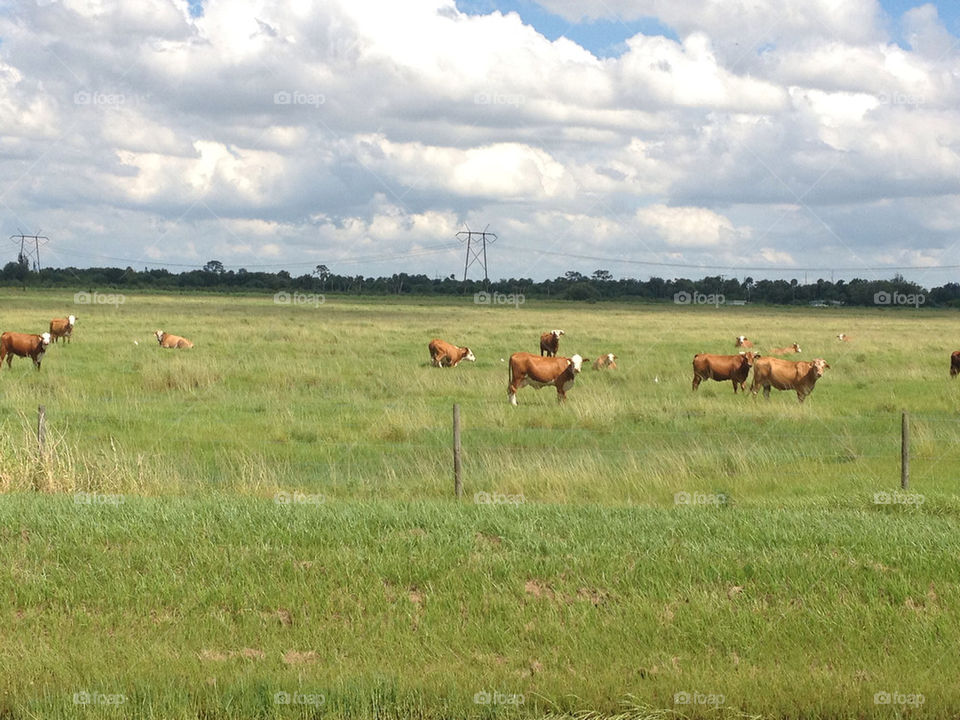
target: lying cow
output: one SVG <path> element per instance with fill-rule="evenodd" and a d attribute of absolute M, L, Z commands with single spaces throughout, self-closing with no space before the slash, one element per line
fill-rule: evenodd
<path fill-rule="evenodd" d="M 19 357 L 30 357 L 39 372 L 42 360 L 51 339 L 50 332 L 45 332 L 41 335 L 10 332 L 4 332 L 0 337 L 0 367 L 5 357 L 9 368 L 12 368 L 12 357 L 15 355 Z"/>
<path fill-rule="evenodd" d="M 770 354 L 779 355 L 787 354 L 800 353 L 801 351 L 800 347 L 796 342 L 790 346 L 782 348 L 775 348 L 770 351 Z"/>
<path fill-rule="evenodd" d="M 193 348 L 194 344 L 185 338 L 167 333 L 161 330 L 157 330 L 155 334 L 159 343 L 161 348 Z"/>
<path fill-rule="evenodd" d="M 851 340 L 850 336 L 847 335 L 843 333 L 841 333 L 837 335 L 837 339 L 842 342 L 850 342 Z"/>
<path fill-rule="evenodd" d="M 52 340 L 55 344 L 62 336 L 66 342 L 70 342 L 72 335 L 72 331 L 76 322 L 76 318 L 73 314 L 66 318 L 56 318 L 51 320 L 49 330 Z"/>
<path fill-rule="evenodd" d="M 953 378 L 958 374 L 960 374 L 960 350 L 952 352 L 950 360 L 950 377 Z"/>
<path fill-rule="evenodd" d="M 431 356 L 432 364 L 436 367 L 455 367 L 463 360 L 474 362 L 476 358 L 472 352 L 468 347 L 459 347 L 435 338 L 429 344 L 429 351 Z"/>
<path fill-rule="evenodd" d="M 754 347 L 754 343 L 744 336 L 737 336 L 735 343 L 735 347 L 741 347 L 749 349 Z"/>
<path fill-rule="evenodd" d="M 796 390 L 798 401 L 802 403 L 807 395 L 811 393 L 817 381 L 830 366 L 821 358 L 817 358 L 812 361 L 793 361 L 769 357 L 757 358 L 754 367 L 754 376 L 751 392 L 756 395 L 759 387 L 763 387 L 765 397 L 769 399 L 771 386 L 781 390 Z"/>
<path fill-rule="evenodd" d="M 508 397 L 511 405 L 517 405 L 516 393 L 522 386 L 529 385 L 536 389 L 550 385 L 556 386 L 558 394 L 558 402 L 565 401 L 565 392 L 573 386 L 576 374 L 581 373 L 583 358 L 577 353 L 570 358 L 562 357 L 543 357 L 524 352 L 511 354 L 509 361 L 509 374 Z"/>
<path fill-rule="evenodd" d="M 540 338 L 540 355 L 551 357 L 556 356 L 559 348 L 559 337 L 565 334 L 563 330 L 554 330 L 542 334 Z"/>
<path fill-rule="evenodd" d="M 617 369 L 616 361 L 617 357 L 613 352 L 599 357 L 594 361 L 593 366 L 595 370 L 610 369 Z"/>
<path fill-rule="evenodd" d="M 693 360 L 693 377 L 692 390 L 696 391 L 702 381 L 706 379 L 711 379 L 722 382 L 728 380 L 732 381 L 734 393 L 739 389 L 745 392 L 745 382 L 754 363 L 760 356 L 750 351 L 734 355 L 696 354 Z"/>

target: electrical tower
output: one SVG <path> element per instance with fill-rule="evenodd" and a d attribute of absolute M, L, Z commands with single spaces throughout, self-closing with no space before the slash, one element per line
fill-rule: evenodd
<path fill-rule="evenodd" d="M 19 244 L 20 246 L 18 257 L 18 263 L 26 261 L 28 269 L 32 258 L 35 271 L 39 272 L 41 269 L 39 248 L 49 242 L 49 238 L 45 236 L 35 235 L 27 235 L 20 233 L 9 237 L 14 244 Z"/>
<path fill-rule="evenodd" d="M 487 245 L 496 241 L 498 235 L 487 231 L 488 226 L 482 231 L 471 231 L 468 226 L 466 231 L 457 232 L 458 239 L 462 242 L 466 241 L 466 252 L 463 281 L 466 281 L 468 268 L 476 262 L 480 263 L 483 268 L 485 283 L 489 283 L 486 251 Z"/>

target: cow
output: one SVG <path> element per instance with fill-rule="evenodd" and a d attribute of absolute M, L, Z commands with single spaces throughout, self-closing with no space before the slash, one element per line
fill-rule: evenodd
<path fill-rule="evenodd" d="M 161 348 L 192 348 L 195 346 L 192 342 L 185 338 L 167 333 L 161 330 L 157 330 L 155 334 Z"/>
<path fill-rule="evenodd" d="M 613 352 L 599 357 L 594 361 L 593 366 L 595 370 L 610 369 L 617 369 L 616 361 L 617 357 Z"/>
<path fill-rule="evenodd" d="M 436 338 L 429 343 L 429 350 L 433 366 L 438 367 L 456 367 L 463 359 L 474 363 L 476 359 L 472 351 L 467 347 L 459 347 L 446 342 L 440 339 Z"/>
<path fill-rule="evenodd" d="M 735 355 L 719 355 L 702 353 L 694 355 L 693 364 L 694 377 L 693 375 L 692 391 L 696 391 L 702 381 L 706 379 L 711 379 L 722 382 L 728 380 L 732 381 L 734 393 L 739 389 L 745 392 L 745 382 L 754 363 L 760 356 L 749 350 Z"/>
<path fill-rule="evenodd" d="M 0 337 L 0 367 L 5 357 L 7 361 L 8 368 L 12 368 L 12 357 L 15 355 L 19 357 L 30 357 L 39 372 L 44 354 L 51 340 L 50 332 L 45 332 L 41 335 L 9 332 L 4 332 Z"/>
<path fill-rule="evenodd" d="M 569 358 L 556 356 L 552 357 L 543 357 L 524 352 L 518 352 L 510 355 L 508 371 L 509 375 L 508 396 L 511 405 L 517 406 L 516 393 L 522 386 L 529 385 L 536 389 L 550 385 L 556 386 L 559 402 L 565 401 L 565 392 L 573 386 L 576 375 L 581 372 L 583 359 L 578 353 Z"/>
<path fill-rule="evenodd" d="M 76 318 L 73 314 L 66 318 L 55 318 L 50 321 L 49 332 L 54 343 L 58 341 L 60 337 L 64 338 L 66 342 L 71 342 L 72 331 L 76 322 Z"/>
<path fill-rule="evenodd" d="M 744 336 L 741 335 L 736 338 L 735 343 L 735 347 L 741 347 L 749 349 L 754 347 L 754 343 Z"/>
<path fill-rule="evenodd" d="M 779 355 L 797 353 L 802 352 L 800 347 L 796 342 L 790 346 L 782 348 L 775 348 L 770 351 L 770 354 Z"/>
<path fill-rule="evenodd" d="M 812 391 L 817 381 L 830 366 L 821 358 L 816 358 L 812 361 L 794 361 L 768 357 L 757 359 L 754 366 L 754 377 L 751 389 L 752 394 L 756 396 L 759 387 L 764 387 L 764 396 L 769 400 L 771 386 L 781 390 L 795 390 L 800 404 Z"/>
<path fill-rule="evenodd" d="M 950 377 L 953 378 L 958 374 L 960 374 L 960 351 L 955 351 L 951 354 L 950 363 Z"/>
<path fill-rule="evenodd" d="M 559 337 L 565 334 L 563 330 L 556 330 L 544 333 L 540 336 L 540 355 L 543 356 L 553 357 L 557 355 L 559 344 Z"/>
<path fill-rule="evenodd" d="M 847 335 L 843 333 L 841 333 L 837 335 L 837 339 L 842 342 L 850 342 L 851 340 L 850 336 Z"/>

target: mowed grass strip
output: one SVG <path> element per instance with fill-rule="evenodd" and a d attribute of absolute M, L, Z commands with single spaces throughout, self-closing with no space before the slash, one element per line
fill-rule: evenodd
<path fill-rule="evenodd" d="M 710 507 L 637 509 L 582 505 L 417 503 L 297 500 L 285 504 L 242 497 L 165 498 L 111 497 L 78 502 L 68 497 L 12 493 L 0 501 L 2 581 L 7 606 L 0 614 L 0 661 L 11 670 L 0 677 L 0 715 L 11 717 L 281 718 L 286 717 L 536 717 L 594 711 L 593 717 L 652 717 L 661 709 L 692 717 L 772 717 L 859 718 L 917 712 L 914 707 L 876 705 L 875 697 L 922 698 L 922 717 L 954 718 L 958 711 L 958 585 L 948 572 L 960 552 L 956 517 L 913 508 L 781 510 Z"/>

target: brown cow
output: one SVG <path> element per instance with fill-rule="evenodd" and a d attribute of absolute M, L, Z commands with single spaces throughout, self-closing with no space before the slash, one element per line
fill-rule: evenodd
<path fill-rule="evenodd" d="M 785 354 L 800 353 L 801 349 L 797 343 L 795 343 L 790 346 L 782 348 L 775 348 L 769 351 L 769 354 L 781 355 Z"/>
<path fill-rule="evenodd" d="M 599 357 L 594 361 L 593 366 L 595 370 L 610 369 L 617 369 L 616 361 L 617 357 L 613 352 Z"/>
<path fill-rule="evenodd" d="M 837 335 L 837 339 L 842 342 L 850 342 L 851 340 L 850 336 L 847 335 L 843 333 L 841 333 Z"/>
<path fill-rule="evenodd" d="M 960 374 L 960 351 L 955 351 L 951 354 L 950 363 L 950 377 L 953 378 L 958 374 Z"/>
<path fill-rule="evenodd" d="M 732 355 L 720 355 L 700 353 L 694 356 L 693 363 L 694 376 L 691 390 L 696 391 L 701 382 L 706 379 L 711 379 L 722 382 L 728 380 L 732 381 L 734 393 L 739 389 L 745 391 L 745 382 L 754 363 L 760 356 L 750 351 Z"/>
<path fill-rule="evenodd" d="M 768 357 L 757 359 L 754 368 L 754 378 L 751 390 L 753 396 L 757 394 L 758 387 L 764 387 L 764 396 L 769 399 L 771 386 L 781 390 L 796 390 L 798 401 L 802 403 L 807 395 L 811 393 L 817 381 L 830 366 L 821 358 L 817 358 L 812 361 L 794 361 Z"/>
<path fill-rule="evenodd" d="M 185 338 L 167 333 L 161 330 L 157 330 L 155 334 L 159 343 L 161 348 L 193 348 L 194 344 Z"/>
<path fill-rule="evenodd" d="M 741 335 L 736 338 L 735 343 L 735 347 L 752 348 L 754 347 L 754 343 L 744 336 Z"/>
<path fill-rule="evenodd" d="M 45 332 L 41 335 L 10 332 L 4 332 L 0 337 L 0 367 L 5 357 L 7 360 L 8 368 L 12 368 L 12 357 L 15 355 L 19 357 L 31 357 L 36 368 L 39 372 L 44 354 L 50 342 L 50 332 Z"/>
<path fill-rule="evenodd" d="M 545 355 L 549 357 L 556 356 L 559 348 L 559 337 L 565 334 L 563 330 L 555 330 L 541 334 L 540 341 L 540 356 Z"/>
<path fill-rule="evenodd" d="M 53 342 L 56 343 L 60 337 L 64 337 L 66 342 L 71 342 L 72 331 L 76 321 L 75 315 L 71 315 L 67 318 L 56 318 L 51 320 L 49 330 Z"/>
<path fill-rule="evenodd" d="M 512 405 L 517 405 L 516 393 L 522 386 L 529 385 L 536 389 L 553 384 L 557 388 L 559 402 L 565 401 L 565 393 L 574 383 L 576 374 L 581 373 L 583 358 L 577 353 L 570 358 L 562 357 L 543 357 L 524 352 L 516 352 L 509 357 L 509 371 L 508 398 Z"/>
<path fill-rule="evenodd" d="M 429 343 L 429 347 L 432 363 L 435 367 L 455 367 L 463 360 L 474 362 L 476 358 L 472 352 L 468 347 L 459 347 L 446 342 L 440 339 L 435 338 Z"/>

